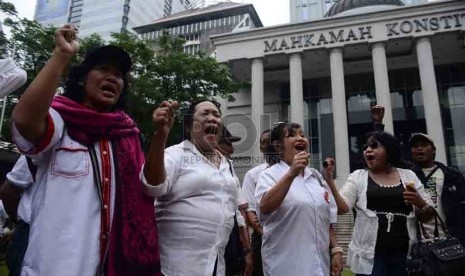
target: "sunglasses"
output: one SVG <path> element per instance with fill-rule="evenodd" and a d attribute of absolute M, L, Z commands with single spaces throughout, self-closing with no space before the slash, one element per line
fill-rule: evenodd
<path fill-rule="evenodd" d="M 368 149 L 369 146 L 371 149 L 375 149 L 378 148 L 379 144 L 377 141 L 371 141 L 373 142 L 369 143 L 363 145 L 363 149 L 364 151 Z"/>
<path fill-rule="evenodd" d="M 279 127 L 284 124 L 288 124 L 288 122 L 286 121 L 281 121 L 279 122 L 273 123 L 273 130 L 277 129 Z"/>

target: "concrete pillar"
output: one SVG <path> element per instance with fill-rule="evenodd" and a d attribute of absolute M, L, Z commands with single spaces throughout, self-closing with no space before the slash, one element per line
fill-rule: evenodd
<path fill-rule="evenodd" d="M 427 133 L 433 138 L 436 148 L 436 160 L 440 162 L 447 163 L 443 126 L 441 115 L 439 99 L 438 95 L 432 51 L 430 39 L 427 37 L 421 37 L 416 42 L 416 48 L 422 91 L 424 110 L 427 129 Z"/>
<path fill-rule="evenodd" d="M 302 56 L 297 53 L 289 55 L 290 77 L 290 98 L 291 118 L 291 122 L 300 124 L 305 130 L 307 127 L 304 123 L 304 109 L 303 90 L 302 67 Z"/>
<path fill-rule="evenodd" d="M 376 95 L 377 104 L 385 106 L 385 113 L 384 117 L 383 122 L 385 126 L 385 131 L 389 132 L 394 134 L 394 130 L 393 121 L 391 99 L 390 94 L 388 72 L 387 68 L 385 47 L 384 43 L 381 42 L 372 44 L 372 54 Z"/>
<path fill-rule="evenodd" d="M 336 48 L 331 50 L 330 55 L 331 84 L 332 90 L 332 104 L 333 110 L 335 151 L 336 167 L 337 179 L 341 181 L 346 179 L 350 172 L 349 146 L 348 137 L 348 130 L 347 109 L 346 100 L 344 79 L 343 56 L 342 49 Z"/>
<path fill-rule="evenodd" d="M 252 160 L 256 159 L 261 155 L 259 146 L 259 138 L 260 134 L 263 129 L 261 118 L 264 112 L 264 67 L 262 58 L 252 59 L 251 80 L 252 78 L 251 97 L 251 115 L 253 123 L 255 124 L 256 134 L 257 137 L 252 149 Z M 252 166 L 259 165 L 253 163 Z"/>

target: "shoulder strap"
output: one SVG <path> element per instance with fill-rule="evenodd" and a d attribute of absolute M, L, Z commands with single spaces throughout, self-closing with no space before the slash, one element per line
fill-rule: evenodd
<path fill-rule="evenodd" d="M 231 161 L 227 158 L 225 156 L 225 158 L 227 161 L 229 165 L 229 169 L 232 176 L 235 177 L 235 173 L 234 173 Z"/>
<path fill-rule="evenodd" d="M 89 145 L 88 148 L 89 153 L 93 170 L 94 181 L 95 181 L 99 195 L 100 202 L 103 206 L 103 200 L 102 189 L 100 173 L 97 157 L 95 149 L 93 145 Z"/>
<path fill-rule="evenodd" d="M 312 173 L 318 181 L 321 187 L 325 187 L 325 186 L 319 176 L 319 172 L 315 169 L 313 168 L 309 168 Z"/>
<path fill-rule="evenodd" d="M 33 163 L 31 158 L 26 156 L 26 160 L 28 168 L 32 177 L 33 181 L 36 182 L 36 175 L 38 167 L 34 164 Z"/>
<path fill-rule="evenodd" d="M 425 185 L 426 183 L 439 168 L 440 167 L 436 165 L 436 166 L 425 178 Z"/>

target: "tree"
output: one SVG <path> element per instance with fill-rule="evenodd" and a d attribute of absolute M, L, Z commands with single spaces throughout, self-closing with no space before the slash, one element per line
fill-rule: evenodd
<path fill-rule="evenodd" d="M 133 66 L 129 83 L 130 90 L 129 104 L 127 112 L 133 117 L 145 138 L 149 137 L 153 132 L 151 117 L 153 110 L 164 100 L 176 100 L 181 103 L 193 100 L 223 97 L 230 101 L 234 100 L 232 94 L 248 84 L 235 82 L 227 65 L 220 64 L 213 58 L 201 54 L 194 56 L 183 53 L 183 40 L 171 37 L 168 33 L 164 33 L 157 42 L 157 49 L 147 42 L 128 32 L 112 34 L 111 44 L 120 46 L 129 52 L 133 61 Z M 50 56 L 53 50 L 54 44 L 53 40 L 54 28 L 50 27 L 43 27 L 35 21 L 19 19 L 13 5 L 0 0 L 0 12 L 5 12 L 9 16 L 4 23 L 11 28 L 11 37 L 6 44 L 10 52 L 15 49 L 15 60 L 28 72 L 28 81 L 26 85 L 11 95 L 9 99 L 10 105 L 7 110 L 7 119 L 11 113 L 13 105 L 29 83 L 33 80 Z M 73 61 L 80 62 L 89 48 L 102 45 L 106 43 L 96 33 L 90 36 L 80 40 L 80 50 Z M 170 139 L 172 143 L 181 139 L 182 124 L 178 124 Z M 2 138 L 8 140 L 9 136 Z"/>

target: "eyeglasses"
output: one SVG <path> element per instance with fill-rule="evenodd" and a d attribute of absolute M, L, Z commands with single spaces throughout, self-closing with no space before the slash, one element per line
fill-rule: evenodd
<path fill-rule="evenodd" d="M 369 146 L 371 149 L 375 149 L 378 148 L 379 144 L 377 141 L 371 141 L 373 142 L 369 143 L 363 145 L 363 149 L 364 151 L 368 149 Z"/>

